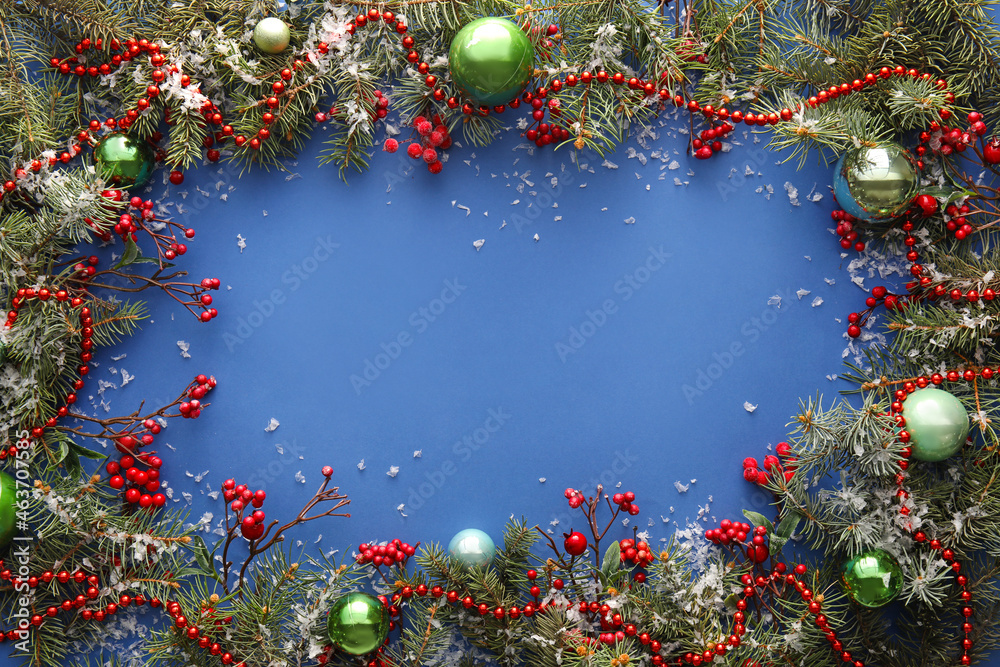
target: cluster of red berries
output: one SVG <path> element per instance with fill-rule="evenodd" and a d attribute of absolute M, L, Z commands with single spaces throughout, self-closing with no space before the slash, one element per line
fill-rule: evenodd
<path fill-rule="evenodd" d="M 857 218 L 843 210 L 837 210 L 831 211 L 831 216 L 836 224 L 836 234 L 841 238 L 840 244 L 843 249 L 849 250 L 853 247 L 858 252 L 863 252 L 866 246 L 864 242 L 858 239 L 858 232 L 854 229 L 854 225 L 858 222 Z"/>
<path fill-rule="evenodd" d="M 970 207 L 964 204 L 960 207 L 950 203 L 945 210 L 946 218 L 946 227 L 948 231 L 953 233 L 954 237 L 959 240 L 963 240 L 975 230 L 968 222 L 966 215 L 971 211 Z"/>
<path fill-rule="evenodd" d="M 96 274 L 96 267 L 99 263 L 99 257 L 92 255 L 87 258 L 83 261 L 76 263 L 73 268 L 78 280 L 85 281 Z"/>
<path fill-rule="evenodd" d="M 692 140 L 691 144 L 695 157 L 699 159 L 707 159 L 711 158 L 713 154 L 721 151 L 723 147 L 721 140 L 734 130 L 734 126 L 727 121 L 715 126 L 705 129 L 700 132 L 699 137 Z"/>
<path fill-rule="evenodd" d="M 225 502 L 229 503 L 229 508 L 233 511 L 240 526 L 241 534 L 248 540 L 252 541 L 261 537 L 265 530 L 264 522 L 266 515 L 261 509 L 267 494 L 262 490 L 253 491 L 243 484 L 237 485 L 234 479 L 228 479 L 223 482 L 222 489 Z"/>
<path fill-rule="evenodd" d="M 630 491 L 623 493 L 615 493 L 612 497 L 612 502 L 617 505 L 620 511 L 627 512 L 629 515 L 634 516 L 638 515 L 640 510 L 638 505 L 634 503 L 635 499 L 635 493 Z"/>
<path fill-rule="evenodd" d="M 385 545 L 380 545 L 363 543 L 358 546 L 359 553 L 356 557 L 356 562 L 363 565 L 371 563 L 377 568 L 383 566 L 390 567 L 395 564 L 404 565 L 407 559 L 415 554 L 417 548 L 396 538 Z"/>
<path fill-rule="evenodd" d="M 762 467 L 754 457 L 746 457 L 743 462 L 744 480 L 761 485 L 766 485 L 773 474 L 780 474 L 784 476 L 786 482 L 791 480 L 794 474 L 796 458 L 790 455 L 792 447 L 786 442 L 779 442 L 775 450 L 778 456 L 772 455 L 765 456 Z M 785 465 L 780 462 L 779 456 L 785 458 Z"/>
<path fill-rule="evenodd" d="M 407 155 L 414 159 L 422 159 L 427 165 L 429 171 L 434 174 L 440 173 L 443 167 L 438 154 L 438 149 L 447 150 L 453 143 L 447 127 L 443 124 L 440 116 L 435 114 L 430 120 L 423 116 L 418 116 L 414 119 L 413 126 L 420 138 L 419 142 L 415 140 L 407 146 Z M 386 152 L 395 153 L 401 145 L 395 138 L 387 138 L 382 147 Z"/>
<path fill-rule="evenodd" d="M 564 491 L 564 496 L 568 501 L 569 506 L 574 509 L 578 508 L 583 505 L 585 498 L 579 490 L 568 488 Z"/>
<path fill-rule="evenodd" d="M 723 519 L 717 528 L 705 530 L 705 538 L 715 544 L 720 546 L 737 545 L 746 547 L 746 558 L 753 563 L 762 563 L 769 557 L 769 550 L 766 543 L 767 528 L 763 526 L 752 527 L 751 524 Z"/>
<path fill-rule="evenodd" d="M 622 563 L 628 562 L 634 565 L 641 567 L 647 566 L 655 561 L 656 557 L 650 548 L 647 542 L 640 540 L 624 539 L 619 542 L 620 550 L 620 559 Z"/>
<path fill-rule="evenodd" d="M 189 400 L 181 402 L 178 408 L 182 417 L 194 419 L 200 416 L 201 410 L 201 400 L 210 390 L 216 386 L 217 382 L 214 377 L 210 377 L 200 374 L 195 378 L 195 385 L 190 388 L 188 392 Z"/>
<path fill-rule="evenodd" d="M 929 152 L 936 152 L 946 156 L 950 155 L 956 152 L 963 152 L 968 148 L 976 144 L 987 131 L 987 127 L 983 121 L 981 113 L 974 111 L 970 112 L 967 117 L 968 124 L 967 128 L 949 127 L 947 123 L 952 117 L 952 112 L 945 107 L 938 112 L 942 122 L 933 121 L 929 126 L 928 130 L 921 132 L 919 137 L 920 143 L 915 151 L 918 157 L 922 158 Z"/>
<path fill-rule="evenodd" d="M 127 453 L 121 457 L 119 461 L 109 461 L 105 467 L 110 477 L 108 484 L 112 489 L 119 490 L 128 487 L 125 491 L 124 498 L 130 504 L 137 504 L 140 508 L 157 507 L 163 507 L 167 501 L 164 494 L 158 492 L 162 460 L 156 456 L 136 457 Z M 144 471 L 136 466 L 143 462 L 148 468 Z M 118 441 L 125 439 L 134 440 L 131 436 L 122 436 Z"/>

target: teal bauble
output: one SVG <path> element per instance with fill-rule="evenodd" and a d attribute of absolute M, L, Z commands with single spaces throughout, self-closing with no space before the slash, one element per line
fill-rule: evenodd
<path fill-rule="evenodd" d="M 272 55 L 280 53 L 286 49 L 290 40 L 290 31 L 288 25 L 280 19 L 275 17 L 267 17 L 258 22 L 254 29 L 253 36 L 254 43 L 261 52 Z"/>
<path fill-rule="evenodd" d="M 533 74 L 534 48 L 525 33 L 509 20 L 493 17 L 486 17 L 472 21 L 461 29 L 452 40 L 449 51 L 449 72 L 462 93 L 478 105 L 489 107 L 508 103 L 525 89 Z"/>
<path fill-rule="evenodd" d="M 894 557 L 884 550 L 874 549 L 858 555 L 845 563 L 842 573 L 842 583 L 849 597 L 856 603 L 863 606 L 873 608 L 884 606 L 900 593 L 903 582 L 902 569 Z"/>
<path fill-rule="evenodd" d="M 491 537 L 483 531 L 476 529 L 465 529 L 456 534 L 450 541 L 448 549 L 450 555 L 458 560 L 465 566 L 485 566 L 491 563 L 495 553 L 496 547 Z"/>
<path fill-rule="evenodd" d="M 123 132 L 117 132 L 105 136 L 93 148 L 93 159 L 98 172 L 109 185 L 118 188 L 137 188 L 146 185 L 149 181 L 155 165 L 155 155 L 148 143 Z"/>
<path fill-rule="evenodd" d="M 387 609 L 376 597 L 360 592 L 353 592 L 338 600 L 330 610 L 327 627 L 330 642 L 344 652 L 354 655 L 361 655 L 369 653 L 381 647 L 388 635 L 390 618 Z"/>
<path fill-rule="evenodd" d="M 902 213 L 916 195 L 919 182 L 916 161 L 912 154 L 901 146 L 890 141 L 871 147 L 863 147 L 850 150 L 841 157 L 835 167 L 833 188 L 838 204 L 848 213 L 862 220 L 876 221 L 892 218 Z"/>
<path fill-rule="evenodd" d="M 909 443 L 913 458 L 924 461 L 941 461 L 960 451 L 966 440 L 970 427 L 970 422 L 966 409 L 956 397 L 946 391 L 932 387 L 928 387 L 914 392 L 907 397 L 904 406 L 905 429 L 911 434 Z"/>
<path fill-rule="evenodd" d="M 16 483 L 13 477 L 0 471 L 0 552 L 1 554 L 12 541 L 16 533 L 16 514 L 17 492 Z"/>

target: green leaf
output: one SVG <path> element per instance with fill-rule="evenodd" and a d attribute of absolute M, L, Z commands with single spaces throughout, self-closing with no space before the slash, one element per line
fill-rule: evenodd
<path fill-rule="evenodd" d="M 792 512 L 779 522 L 778 526 L 772 534 L 769 543 L 772 555 L 775 556 L 780 553 L 783 547 L 793 535 L 803 516 L 796 512 Z"/>
<path fill-rule="evenodd" d="M 771 521 L 761 514 L 750 510 L 744 510 L 743 513 L 746 518 L 755 526 L 766 526 L 769 535 L 774 533 L 774 527 Z"/>
<path fill-rule="evenodd" d="M 620 557 L 621 549 L 618 541 L 613 541 L 611 545 L 606 551 L 603 559 L 602 568 L 602 572 L 609 577 L 613 576 L 620 568 Z"/>
<path fill-rule="evenodd" d="M 107 454 L 89 449 L 70 440 L 69 445 L 70 449 L 76 456 L 96 460 L 107 459 Z"/>
<path fill-rule="evenodd" d="M 121 259 L 114 267 L 114 269 L 119 269 L 134 263 L 140 255 L 139 249 L 136 243 L 130 239 L 126 241 L 125 250 Z"/>
<path fill-rule="evenodd" d="M 188 546 L 193 552 L 196 564 L 198 565 L 198 571 L 203 574 L 218 579 L 218 575 L 213 565 L 212 554 L 209 550 L 204 540 L 201 536 L 193 536 Z"/>

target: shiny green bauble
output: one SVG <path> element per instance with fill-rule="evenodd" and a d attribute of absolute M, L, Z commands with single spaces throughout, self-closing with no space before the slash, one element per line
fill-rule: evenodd
<path fill-rule="evenodd" d="M 449 53 L 449 68 L 452 80 L 456 83 L 463 94 L 480 106 L 495 106 L 509 102 L 524 90 L 533 75 L 534 48 L 527 36 L 512 21 L 494 17 L 485 17 L 473 21 L 462 28 L 451 42 Z"/>
<path fill-rule="evenodd" d="M 344 652 L 354 655 L 364 655 L 377 649 L 384 643 L 389 631 L 389 616 L 387 608 L 375 597 L 361 592 L 355 592 L 347 595 L 336 602 L 331 609 L 328 620 L 328 635 L 330 642 Z"/>
<path fill-rule="evenodd" d="M 496 547 L 491 537 L 483 531 L 476 529 L 465 529 L 456 534 L 449 543 L 449 554 L 466 566 L 485 566 L 491 563 L 495 553 Z"/>
<path fill-rule="evenodd" d="M 273 55 L 284 51 L 288 46 L 290 39 L 290 31 L 288 25 L 280 19 L 275 17 L 267 17 L 258 22 L 254 29 L 253 38 L 255 45 L 261 52 Z"/>
<path fill-rule="evenodd" d="M 858 555 L 845 563 L 842 574 L 842 583 L 849 597 L 856 603 L 863 606 L 873 608 L 884 606 L 900 593 L 903 582 L 902 569 L 894 557 L 884 550 L 874 549 Z"/>
<path fill-rule="evenodd" d="M 147 143 L 123 132 L 117 132 L 108 135 L 99 141 L 93 149 L 93 158 L 98 172 L 109 185 L 118 188 L 137 188 L 149 183 L 155 164 L 155 154 Z"/>
<path fill-rule="evenodd" d="M 16 512 L 17 494 L 16 481 L 9 475 L 0 471 L 0 552 L 1 554 L 12 541 L 16 533 Z"/>
<path fill-rule="evenodd" d="M 919 182 L 916 161 L 911 153 L 898 144 L 888 142 L 872 147 L 863 147 L 850 150 L 841 157 L 835 168 L 833 188 L 838 204 L 848 213 L 860 219 L 874 221 L 887 219 L 898 215 L 906 209 L 917 192 Z"/>
<path fill-rule="evenodd" d="M 904 407 L 905 427 L 910 435 L 909 445 L 912 451 L 912 457 L 924 461 L 941 461 L 960 451 L 966 440 L 970 427 L 970 421 L 966 409 L 956 397 L 946 391 L 931 387 L 915 391 L 907 397 Z"/>

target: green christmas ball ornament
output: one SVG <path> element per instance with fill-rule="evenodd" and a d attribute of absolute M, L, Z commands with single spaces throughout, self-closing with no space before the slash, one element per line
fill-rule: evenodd
<path fill-rule="evenodd" d="M 875 608 L 883 606 L 900 594 L 903 582 L 902 569 L 894 557 L 884 550 L 875 549 L 858 555 L 845 563 L 842 574 L 842 583 L 849 597 L 858 604 L 866 607 Z"/>
<path fill-rule="evenodd" d="M 99 174 L 112 186 L 120 188 L 137 188 L 149 183 L 155 164 L 155 155 L 148 144 L 123 132 L 116 132 L 103 137 L 93 148 L 93 158 Z"/>
<path fill-rule="evenodd" d="M 452 40 L 449 51 L 449 68 L 452 80 L 456 83 L 463 94 L 481 106 L 495 106 L 509 102 L 524 90 L 533 74 L 534 48 L 527 36 L 512 21 L 494 17 L 486 17 L 472 21 L 461 29 Z"/>
<path fill-rule="evenodd" d="M 256 47 L 262 52 L 273 55 L 280 53 L 286 49 L 290 40 L 290 31 L 288 25 L 280 19 L 275 17 L 267 17 L 258 22 L 254 29 L 253 38 Z"/>
<path fill-rule="evenodd" d="M 458 560 L 465 566 L 485 566 L 491 563 L 495 553 L 496 547 L 491 537 L 483 531 L 476 529 L 465 529 L 456 534 L 450 541 L 448 549 L 450 555 Z"/>
<path fill-rule="evenodd" d="M 17 492 L 16 483 L 13 477 L 0 471 L 0 553 L 2 553 L 12 541 L 16 533 L 16 512 Z"/>
<path fill-rule="evenodd" d="M 835 168 L 833 188 L 838 204 L 848 213 L 860 219 L 874 221 L 887 219 L 902 213 L 916 195 L 919 182 L 916 161 L 912 154 L 900 145 L 889 142 L 872 147 L 863 147 L 850 150 L 841 157 Z"/>
<path fill-rule="evenodd" d="M 330 642 L 344 652 L 354 655 L 364 655 L 377 649 L 384 643 L 389 631 L 389 614 L 385 606 L 374 596 L 360 592 L 355 592 L 347 595 L 336 602 L 331 608 L 328 620 L 328 634 Z"/>
<path fill-rule="evenodd" d="M 910 433 L 910 445 L 913 458 L 924 461 L 941 461 L 960 451 L 966 440 L 970 427 L 968 414 L 961 402 L 949 392 L 932 387 L 928 387 L 914 392 L 906 399 L 904 406 L 905 429 Z"/>

